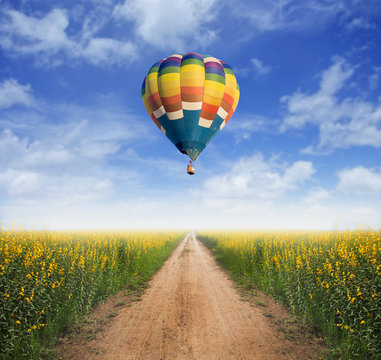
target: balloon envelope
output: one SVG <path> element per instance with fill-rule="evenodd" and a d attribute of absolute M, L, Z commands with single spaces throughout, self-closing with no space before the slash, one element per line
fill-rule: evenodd
<path fill-rule="evenodd" d="M 202 56 L 196 53 L 188 53 L 184 55 L 175 54 L 154 64 L 150 69 L 143 82 L 142 89 L 142 99 L 148 113 L 154 122 L 178 149 L 182 153 L 186 154 L 194 161 L 212 139 L 226 124 L 236 109 L 239 98 L 239 87 L 232 69 L 222 61 L 210 56 Z"/>

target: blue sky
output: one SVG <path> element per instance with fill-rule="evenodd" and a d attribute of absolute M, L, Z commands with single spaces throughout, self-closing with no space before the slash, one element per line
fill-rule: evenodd
<path fill-rule="evenodd" d="M 381 3 L 377 0 L 251 0 L 165 0 L 9 1 L 1 0 L 0 9 L 0 220 L 6 227 L 15 224 L 53 229 L 98 228 L 214 228 L 329 229 L 381 224 Z M 144 109 L 140 95 L 142 80 L 153 63 L 172 54 L 191 51 L 212 55 L 225 61 L 234 69 L 241 91 L 240 101 L 234 115 L 227 125 L 213 140 L 196 161 L 196 175 L 191 177 L 185 171 L 187 160 L 156 127 Z"/>

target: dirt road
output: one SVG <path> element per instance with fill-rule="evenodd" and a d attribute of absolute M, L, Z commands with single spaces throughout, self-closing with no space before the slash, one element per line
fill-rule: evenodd
<path fill-rule="evenodd" d="M 221 271 L 207 249 L 190 232 L 151 281 L 150 287 L 143 296 L 142 300 L 122 309 L 111 326 L 98 336 L 93 345 L 94 351 L 81 354 L 78 359 L 124 360 L 129 359 L 159 360 L 192 359 L 202 360 L 255 359 L 261 360 L 270 359 L 312 359 L 318 357 L 306 353 L 306 347 L 299 347 L 295 342 L 286 340 L 263 313 L 262 309 L 242 300 L 225 273 Z"/>

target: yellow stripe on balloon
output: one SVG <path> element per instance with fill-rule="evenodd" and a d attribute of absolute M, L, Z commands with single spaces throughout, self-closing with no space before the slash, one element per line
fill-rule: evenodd
<path fill-rule="evenodd" d="M 204 94 L 222 99 L 224 93 L 225 87 L 225 85 L 217 82 L 207 80 L 206 79 L 205 84 Z"/>
<path fill-rule="evenodd" d="M 229 74 L 225 74 L 226 84 L 225 92 L 231 96 L 231 97 L 235 98 L 235 93 L 237 85 L 236 79 L 234 75 Z"/>
<path fill-rule="evenodd" d="M 152 116 L 152 112 L 153 114 L 152 110 L 147 101 L 147 96 L 145 93 L 142 97 L 143 103 L 145 107 L 147 112 L 148 112 L 149 116 Z"/>
<path fill-rule="evenodd" d="M 196 64 L 189 64 L 185 65 L 182 65 L 180 71 L 185 73 L 186 72 L 193 72 L 203 74 L 205 73 L 204 67 Z"/>
<path fill-rule="evenodd" d="M 153 72 L 153 73 L 148 74 L 146 80 L 146 91 L 147 97 L 148 97 L 157 92 L 158 92 L 158 86 L 157 82 L 158 74 L 157 72 Z"/>
<path fill-rule="evenodd" d="M 160 94 L 161 98 L 171 97 L 172 96 L 180 94 L 180 93 L 177 86 L 174 86 L 172 83 L 172 86 L 163 88 L 160 89 Z"/>
<path fill-rule="evenodd" d="M 203 103 L 209 104 L 215 106 L 219 106 L 221 102 L 222 96 L 220 97 L 211 96 L 207 94 L 204 93 L 204 96 Z"/>
<path fill-rule="evenodd" d="M 180 79 L 180 74 L 178 73 L 168 73 L 161 75 L 158 80 L 159 88 L 161 84 L 174 81 L 174 82 L 178 82 Z"/>
<path fill-rule="evenodd" d="M 236 87 L 236 90 L 234 98 L 233 109 L 233 113 L 236 110 L 238 103 L 240 95 L 240 92 L 238 84 Z"/>

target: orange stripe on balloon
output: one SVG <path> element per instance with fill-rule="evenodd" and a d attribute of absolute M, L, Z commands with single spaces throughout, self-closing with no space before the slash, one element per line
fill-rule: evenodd
<path fill-rule="evenodd" d="M 230 104 L 223 98 L 220 107 L 221 105 L 221 107 L 225 112 L 229 113 L 230 109 L 231 111 L 232 105 Z"/>
<path fill-rule="evenodd" d="M 149 104 L 150 103 L 154 102 L 161 99 L 160 98 L 159 92 L 156 92 L 154 93 L 147 98 Z"/>
<path fill-rule="evenodd" d="M 158 92 L 156 92 L 147 98 L 147 102 L 150 107 L 151 107 L 152 111 L 154 111 L 156 110 L 162 106 L 162 104 L 160 96 Z"/>
<path fill-rule="evenodd" d="M 204 90 L 204 87 L 195 87 L 185 86 L 181 86 L 181 93 L 184 94 L 203 94 Z"/>
<path fill-rule="evenodd" d="M 181 95 L 183 103 L 184 102 L 188 102 L 192 103 L 193 102 L 198 103 L 202 102 L 203 98 L 203 94 L 186 94 L 182 93 Z"/>
<path fill-rule="evenodd" d="M 216 112 L 209 112 L 204 110 L 206 109 L 202 108 L 200 115 L 200 117 L 205 119 L 208 120 L 213 121 L 216 115 Z M 218 106 L 217 109 L 218 111 Z"/>
<path fill-rule="evenodd" d="M 169 97 L 164 97 L 162 98 L 162 102 L 164 106 L 179 103 L 181 103 L 181 94 L 177 94 Z"/>
<path fill-rule="evenodd" d="M 212 105 L 207 103 L 204 103 L 202 107 L 202 110 L 207 112 L 209 113 L 213 113 L 214 115 L 218 112 L 219 106 Z"/>
<path fill-rule="evenodd" d="M 223 97 L 223 101 L 224 100 L 229 104 L 232 106 L 233 106 L 234 102 L 234 98 L 227 93 L 225 92 Z"/>
<path fill-rule="evenodd" d="M 175 112 L 181 110 L 182 110 L 182 103 L 177 102 L 173 104 L 166 104 L 164 100 L 163 101 L 163 102 L 166 112 L 169 113 Z"/>

